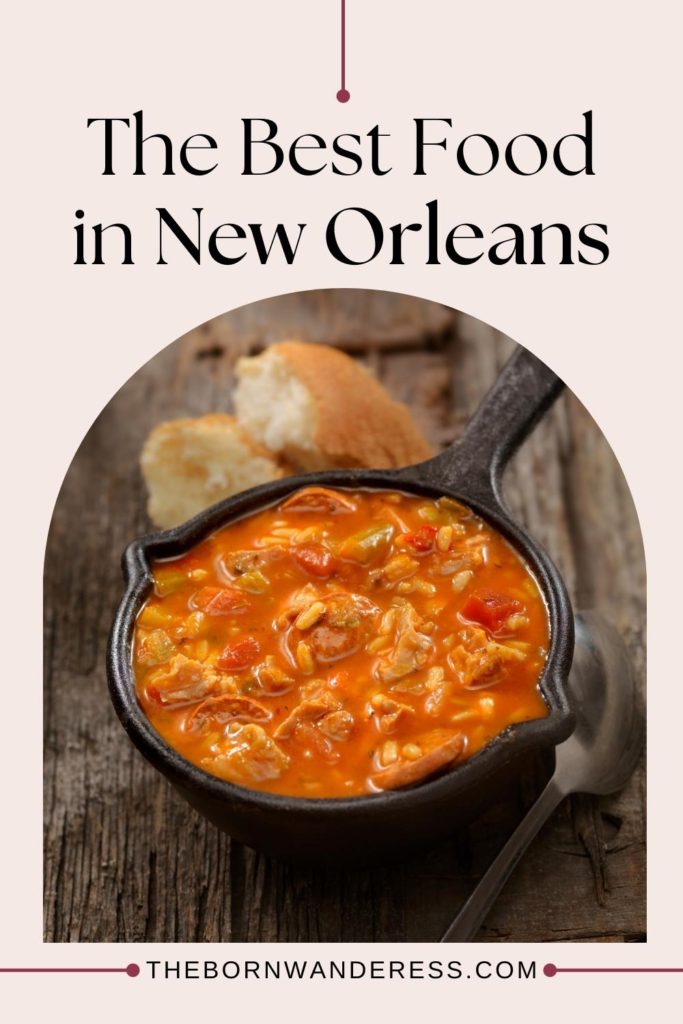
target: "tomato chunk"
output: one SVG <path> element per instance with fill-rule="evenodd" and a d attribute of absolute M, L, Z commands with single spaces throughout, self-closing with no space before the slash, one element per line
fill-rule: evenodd
<path fill-rule="evenodd" d="M 192 602 L 194 607 L 211 615 L 224 615 L 243 611 L 249 607 L 249 601 L 244 594 L 232 589 L 206 586 L 202 588 L 193 595 Z"/>
<path fill-rule="evenodd" d="M 465 619 L 478 623 L 485 628 L 493 632 L 498 631 L 513 612 L 521 611 L 523 606 L 518 600 L 496 592 L 489 591 L 487 592 L 475 592 L 470 595 L 463 606 L 462 615 Z"/>
<path fill-rule="evenodd" d="M 419 528 L 416 532 L 405 535 L 405 542 L 412 547 L 415 551 L 422 552 L 430 551 L 434 548 L 436 541 L 436 536 L 438 531 L 437 527 L 425 525 Z"/>
<path fill-rule="evenodd" d="M 260 654 L 260 645 L 254 637 L 248 636 L 240 640 L 226 646 L 218 658 L 216 664 L 219 669 L 229 671 L 238 671 L 251 666 Z"/>
<path fill-rule="evenodd" d="M 320 545 L 311 544 L 309 545 L 301 545 L 294 548 L 292 553 L 295 560 L 302 569 L 311 575 L 322 578 L 330 576 L 335 569 L 335 560 L 332 554 Z"/>

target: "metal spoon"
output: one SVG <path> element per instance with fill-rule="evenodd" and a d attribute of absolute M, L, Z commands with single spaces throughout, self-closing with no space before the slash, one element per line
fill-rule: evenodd
<path fill-rule="evenodd" d="M 571 736 L 556 748 L 556 767 L 553 775 L 539 797 L 490 866 L 440 941 L 445 942 L 472 941 L 507 880 L 543 824 L 562 800 L 572 793 L 609 794 L 621 789 L 636 767 L 644 741 L 644 716 L 637 699 L 632 669 L 623 641 L 615 629 L 599 613 L 587 612 L 576 616 L 576 647 L 569 679 L 569 688 L 576 715 L 576 727 Z"/>

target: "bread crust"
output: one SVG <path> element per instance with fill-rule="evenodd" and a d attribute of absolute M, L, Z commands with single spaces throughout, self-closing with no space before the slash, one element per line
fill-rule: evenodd
<path fill-rule="evenodd" d="M 334 467 L 394 468 L 422 461 L 432 456 L 434 451 L 416 425 L 408 408 L 390 398 L 380 383 L 358 362 L 343 352 L 330 346 L 293 341 L 274 344 L 266 352 L 278 354 L 310 393 L 315 407 L 314 443 L 323 457 L 325 466 Z"/>
<path fill-rule="evenodd" d="M 184 418 L 160 423 L 151 431 L 141 451 L 140 464 L 149 493 L 148 514 L 155 524 L 164 528 L 176 525 L 220 500 L 247 488 L 282 476 L 283 472 L 271 453 L 251 439 L 239 425 L 235 417 L 226 414 L 215 413 L 196 418 Z"/>
<path fill-rule="evenodd" d="M 275 454 L 250 436 L 248 422 L 241 423 L 233 416 L 219 413 L 164 422 L 153 429 L 142 448 L 140 463 L 149 494 L 148 513 L 156 525 L 166 527 L 177 525 L 214 503 L 237 492 L 296 471 L 335 468 L 395 468 L 425 460 L 434 452 L 416 425 L 407 407 L 391 399 L 383 388 L 358 362 L 339 350 L 326 345 L 291 341 L 275 344 L 249 362 L 255 367 L 273 358 L 284 371 L 283 380 L 291 376 L 298 386 L 299 416 L 305 418 L 309 440 L 301 447 L 274 444 Z M 266 417 L 277 400 L 277 392 L 267 393 Z M 277 419 L 271 419 L 271 434 L 278 436 Z"/>

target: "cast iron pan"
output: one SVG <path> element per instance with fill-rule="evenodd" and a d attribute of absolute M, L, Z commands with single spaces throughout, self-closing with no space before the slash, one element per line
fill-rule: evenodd
<path fill-rule="evenodd" d="M 510 359 L 469 424 L 464 436 L 444 452 L 425 462 L 401 470 L 342 470 L 289 477 L 254 488 L 221 502 L 174 529 L 146 536 L 130 544 L 122 557 L 126 589 L 115 618 L 108 645 L 107 668 L 111 698 L 121 722 L 136 746 L 194 807 L 219 828 L 252 847 L 282 858 L 316 861 L 375 861 L 396 858 L 444 838 L 505 792 L 528 757 L 549 753 L 572 732 L 574 720 L 565 689 L 574 647 L 573 613 L 562 578 L 548 556 L 510 515 L 501 497 L 501 476 L 510 457 L 558 396 L 564 384 L 541 362 L 521 348 Z M 135 619 L 152 586 L 150 560 L 178 556 L 227 523 L 276 503 L 298 488 L 312 485 L 352 488 L 391 489 L 437 497 L 445 494 L 471 507 L 509 540 L 534 572 L 547 604 L 551 637 L 548 657 L 539 683 L 548 708 L 547 718 L 511 725 L 480 752 L 440 776 L 409 789 L 341 799 L 308 799 L 276 795 L 235 785 L 205 773 L 171 749 L 149 723 L 136 698 L 131 662 Z"/>

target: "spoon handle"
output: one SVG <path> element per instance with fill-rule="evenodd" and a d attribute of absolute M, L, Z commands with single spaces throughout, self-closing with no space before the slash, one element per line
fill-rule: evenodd
<path fill-rule="evenodd" d="M 553 776 L 535 802 L 489 867 L 442 937 L 440 942 L 465 942 L 473 939 L 514 869 L 541 827 L 566 794 Z"/>

